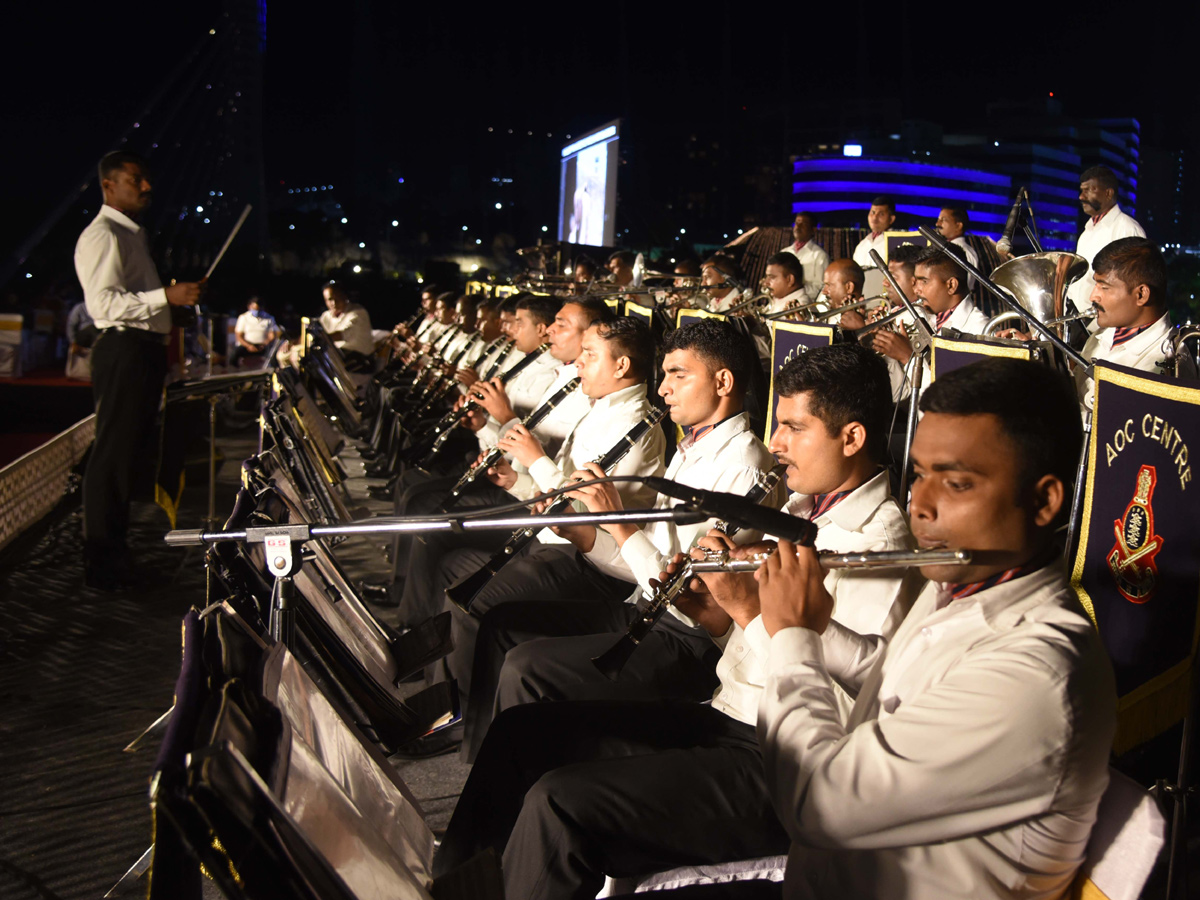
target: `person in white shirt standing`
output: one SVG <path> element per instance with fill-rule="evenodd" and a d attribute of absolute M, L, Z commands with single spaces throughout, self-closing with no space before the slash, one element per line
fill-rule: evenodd
<path fill-rule="evenodd" d="M 1093 261 L 1094 286 L 1090 299 L 1096 314 L 1097 331 L 1086 342 L 1081 355 L 1089 361 L 1105 361 L 1153 373 L 1164 372 L 1166 352 L 1163 345 L 1174 329 L 1167 308 L 1167 267 L 1159 249 L 1144 237 L 1127 237 L 1113 241 L 1097 253 Z M 1083 408 L 1092 410 L 1093 385 L 1084 368 L 1078 368 L 1075 374 Z"/>
<path fill-rule="evenodd" d="M 870 250 L 875 249 L 883 259 L 887 259 L 886 233 L 896 221 L 895 203 L 889 196 L 878 196 L 872 200 L 868 213 L 869 234 L 860 241 L 852 255 L 854 261 L 861 267 L 871 267 L 875 265 L 870 255 Z"/>
<path fill-rule="evenodd" d="M 829 263 L 828 253 L 813 239 L 817 225 L 814 215 L 805 211 L 796 214 L 793 226 L 794 243 L 783 250 L 795 255 L 802 265 L 804 276 L 803 289 L 805 297 L 809 302 L 814 301 L 821 292 L 825 269 Z"/>
<path fill-rule="evenodd" d="M 147 162 L 132 152 L 118 151 L 106 155 L 99 163 L 99 178 L 105 204 L 77 240 L 74 261 L 88 310 L 98 332 L 91 356 L 93 388 L 96 405 L 96 430 L 83 484 L 85 583 L 99 590 L 114 590 L 131 585 L 136 579 L 126 538 L 133 481 L 138 468 L 145 465 L 144 450 L 153 431 L 167 369 L 166 342 L 171 326 L 171 306 L 195 306 L 201 291 L 200 283 L 179 283 L 164 288 L 150 254 L 146 232 L 137 221 L 151 201 L 152 183 Z"/>
<path fill-rule="evenodd" d="M 765 631 L 772 637 L 757 725 L 769 794 L 792 840 L 783 889 L 788 898 L 1045 898 L 1066 896 L 1082 859 L 1106 783 L 1116 710 L 1115 676 L 1095 628 L 1069 587 L 1054 533 L 1070 505 L 1070 486 L 1082 437 L 1075 397 L 1067 379 L 1039 363 L 993 357 L 945 374 L 926 391 L 912 452 L 915 474 L 909 512 L 915 537 L 923 548 L 971 548 L 971 565 L 923 567 L 928 583 L 888 645 L 835 627 L 819 561 L 812 549 L 783 542 L 757 573 Z M 857 696 L 849 717 L 843 717 L 836 698 L 839 685 Z"/>
<path fill-rule="evenodd" d="M 345 289 L 331 280 L 323 288 L 323 294 L 327 309 L 320 317 L 319 322 L 326 335 L 345 356 L 347 367 L 352 371 L 370 370 L 371 364 L 368 358 L 374 351 L 374 342 L 369 315 L 363 307 L 350 301 Z"/>
<path fill-rule="evenodd" d="M 607 876 L 641 875 L 678 865 L 705 865 L 783 852 L 787 842 L 771 806 L 753 726 L 765 667 L 766 632 L 758 622 L 757 599 L 743 598 L 726 609 L 702 595 L 682 600 L 682 611 L 702 624 L 723 651 L 717 670 L 721 682 L 710 704 L 670 701 L 528 703 L 505 711 L 493 722 L 434 861 L 436 872 L 448 871 L 486 847 L 502 850 L 506 896 L 528 898 L 594 897 Z M 783 367 L 776 384 L 790 401 L 772 442 L 788 465 L 788 480 L 809 490 L 802 507 L 817 519 L 831 515 L 830 529 L 858 548 L 898 549 L 910 540 L 901 511 L 887 495 L 886 476 L 877 469 L 890 409 L 884 364 L 862 347 L 841 345 L 814 349 Z M 870 625 L 864 608 L 863 627 L 878 633 L 903 579 L 878 577 L 873 590 L 856 594 L 847 607 L 866 602 L 876 612 Z M 839 596 L 852 579 L 843 578 L 831 588 Z M 843 518 L 835 513 L 849 504 L 854 511 Z"/>
<path fill-rule="evenodd" d="M 235 324 L 235 345 L 230 349 L 227 359 L 228 365 L 232 368 L 236 368 L 243 357 L 247 355 L 261 354 L 279 334 L 279 329 L 273 317 L 260 307 L 259 297 L 252 297 L 247 301 L 246 312 L 240 314 Z"/>
<path fill-rule="evenodd" d="M 1078 239 L 1076 252 L 1092 263 L 1097 253 L 1114 240 L 1125 237 L 1145 237 L 1145 231 L 1137 221 L 1122 211 L 1117 201 L 1118 182 L 1114 173 L 1107 167 L 1095 166 L 1084 171 L 1080 177 L 1080 202 L 1084 213 L 1089 217 Z M 1068 287 L 1067 295 L 1077 311 L 1083 312 L 1088 307 L 1094 283 L 1091 271 Z"/>

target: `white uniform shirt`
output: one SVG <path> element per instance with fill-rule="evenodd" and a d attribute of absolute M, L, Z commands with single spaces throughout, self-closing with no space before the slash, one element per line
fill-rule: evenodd
<path fill-rule="evenodd" d="M 249 310 L 240 314 L 235 324 L 235 333 L 240 335 L 249 343 L 260 346 L 266 343 L 268 334 L 273 332 L 278 333 L 278 327 L 272 316 L 260 310 L 257 314 Z"/>
<path fill-rule="evenodd" d="M 973 266 L 977 268 L 979 264 L 978 255 L 964 234 L 954 239 L 950 242 L 961 249 L 967 261 Z M 968 290 L 974 290 L 975 284 L 975 277 L 968 274 Z"/>
<path fill-rule="evenodd" d="M 146 233 L 139 225 L 123 213 L 108 205 L 102 205 L 98 214 L 80 235 L 76 245 L 74 259 L 76 271 L 83 290 L 87 309 L 97 329 L 121 326 L 165 334 L 170 331 L 171 323 L 168 301 L 149 251 Z"/>
<path fill-rule="evenodd" d="M 891 496 L 887 471 L 878 474 L 813 521 L 818 527 L 815 549 L 848 552 L 908 549 L 915 545 L 902 511 Z M 834 619 L 858 633 L 888 637 L 895 631 L 915 598 L 904 590 L 907 583 L 899 570 L 829 569 L 823 583 L 835 602 Z M 735 623 L 725 637 L 715 641 L 725 649 L 716 669 L 720 682 L 711 705 L 741 722 L 754 724 L 766 676 L 770 639 L 759 615 L 744 630 Z M 795 495 L 784 508 L 791 515 L 810 517 L 814 504 L 810 495 Z M 850 696 L 840 691 L 839 706 L 847 714 L 851 706 Z"/>
<path fill-rule="evenodd" d="M 342 337 L 333 341 L 338 348 L 368 355 L 374 351 L 374 341 L 368 313 L 362 306 L 350 302 L 340 316 L 327 309 L 320 317 L 319 322 L 325 333 L 342 332 Z"/>
<path fill-rule="evenodd" d="M 964 334 L 971 335 L 982 335 L 989 318 L 982 310 L 978 308 L 970 297 L 965 297 L 950 313 L 949 317 L 942 322 L 941 326 L 937 326 L 937 314 L 930 314 L 931 327 L 937 334 L 946 328 L 952 328 Z"/>
<path fill-rule="evenodd" d="M 798 257 L 803 269 L 804 281 L 803 293 L 807 301 L 814 301 L 822 291 L 824 274 L 829 262 L 829 257 L 826 251 L 813 240 L 809 240 L 798 248 L 795 243 L 783 249 Z"/>
<path fill-rule="evenodd" d="M 1055 564 L 954 601 L 941 584 L 928 584 L 900 628 L 869 670 L 848 720 L 840 718 L 823 639 L 808 628 L 783 628 L 771 639 L 767 679 L 759 714 L 758 735 L 773 803 L 793 841 L 785 878 L 785 897 L 990 898 L 1056 898 L 1064 896 L 1082 859 L 1100 798 L 1108 782 L 1108 758 L 1115 726 L 1115 688 L 1111 667 L 1094 627 L 1070 593 L 1060 564 Z"/>
<path fill-rule="evenodd" d="M 1163 364 L 1166 354 L 1162 346 L 1174 329 L 1168 312 L 1140 333 L 1113 347 L 1116 330 L 1111 328 L 1103 329 L 1090 336 L 1081 353 L 1089 361 L 1105 361 L 1143 371 L 1160 374 L 1165 370 Z M 1089 411 L 1093 408 L 1094 379 L 1086 376 L 1086 369 L 1076 368 L 1075 377 L 1083 407 Z"/>
<path fill-rule="evenodd" d="M 577 387 L 560 401 L 548 415 L 531 431 L 542 445 L 547 455 L 556 454 L 563 441 L 571 432 L 591 407 L 591 400 Z M 538 409 L 564 385 L 578 376 L 578 369 L 574 363 L 560 365 L 556 370 L 554 381 L 538 399 L 533 408 Z M 501 437 L 519 423 L 521 419 L 515 418 L 498 426 L 497 433 Z M 518 462 L 512 461 L 514 468 L 519 472 L 526 471 Z"/>
<path fill-rule="evenodd" d="M 1115 204 L 1097 223 L 1089 217 L 1077 242 L 1077 253 L 1088 261 L 1089 269 L 1087 273 L 1068 288 L 1067 295 L 1078 311 L 1086 310 L 1090 305 L 1090 297 L 1094 287 L 1093 275 L 1090 267 L 1097 253 L 1114 240 L 1132 236 L 1145 237 L 1145 231 L 1137 221 L 1122 211 L 1119 204 Z"/>
<path fill-rule="evenodd" d="M 725 312 L 742 301 L 742 296 L 741 292 L 735 289 L 730 289 L 726 295 L 714 301 L 711 306 L 711 311 L 719 313 Z"/>
<path fill-rule="evenodd" d="M 679 445 L 664 477 L 692 487 L 745 495 L 775 464 L 775 458 L 750 428 L 748 413 L 742 413 L 722 422 L 695 442 L 688 436 Z M 609 532 L 598 529 L 594 547 L 585 557 L 600 570 L 615 577 L 637 582 L 641 588 L 629 599 L 635 602 L 642 593 L 651 594 L 649 579 L 656 579 L 674 554 L 690 549 L 700 537 L 717 524 L 714 518 L 701 523 L 681 526 L 671 522 L 647 523 L 620 547 Z M 661 494 L 655 499 L 654 508 L 665 509 L 682 502 Z M 785 492 L 781 485 L 764 506 L 779 507 L 784 502 Z M 741 543 L 760 539 L 760 532 L 740 531 L 736 539 Z"/>
<path fill-rule="evenodd" d="M 504 385 L 504 390 L 510 404 L 518 419 L 523 418 L 536 407 L 539 400 L 555 380 L 558 363 L 546 350 Z M 480 448 L 485 450 L 494 446 L 499 441 L 501 424 L 489 415 L 485 425 L 477 432 Z M 502 367 L 500 375 L 509 371 L 526 356 L 514 350 Z"/>
<path fill-rule="evenodd" d="M 864 267 L 875 267 L 875 263 L 869 254 L 870 250 L 875 249 L 886 263 L 888 257 L 887 252 L 886 231 L 877 233 L 870 233 L 860 241 L 856 247 L 852 257 L 855 262 Z"/>
<path fill-rule="evenodd" d="M 764 313 L 774 313 L 783 311 L 790 304 L 800 305 L 808 302 L 808 297 L 804 289 L 802 288 L 777 299 L 773 298 Z"/>
<path fill-rule="evenodd" d="M 528 473 L 520 474 L 510 493 L 520 499 L 528 499 L 536 494 L 564 487 L 572 473 L 604 455 L 653 409 L 646 392 L 646 385 L 642 383 L 619 390 L 591 402 L 590 408 L 564 441 L 553 461 L 546 455 L 533 462 Z M 615 466 L 608 471 L 608 475 L 657 476 L 664 472 L 665 439 L 661 428 L 656 426 L 649 429 Z M 645 508 L 653 502 L 654 491 L 635 481 L 616 484 L 624 508 Z M 551 544 L 569 543 L 548 529 L 542 529 L 538 537 L 541 542 Z"/>

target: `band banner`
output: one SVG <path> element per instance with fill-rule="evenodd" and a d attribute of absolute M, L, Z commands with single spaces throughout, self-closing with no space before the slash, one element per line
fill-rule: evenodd
<path fill-rule="evenodd" d="M 1078 546 L 1071 570 L 1071 586 L 1096 624 L 1114 665 L 1119 699 L 1115 751 L 1121 754 L 1167 729 L 1183 717 L 1200 628 L 1200 501 L 1189 459 L 1191 446 L 1200 446 L 1200 388 L 1188 387 L 1175 380 L 1105 363 L 1094 365 L 1095 397 Z"/>
<path fill-rule="evenodd" d="M 723 320 L 726 318 L 724 314 L 711 312 L 707 310 L 690 308 L 680 308 L 676 314 L 676 329 L 690 322 L 708 318 Z"/>
<path fill-rule="evenodd" d="M 650 307 L 643 306 L 632 301 L 625 301 L 624 315 L 637 318 L 643 319 L 649 328 L 654 329 L 653 309 Z"/>
<path fill-rule="evenodd" d="M 1029 343 L 999 339 L 989 339 L 961 333 L 947 328 L 948 334 L 936 334 L 931 341 L 931 382 L 939 376 L 988 357 L 998 357 L 1019 359 L 1028 361 L 1039 357 Z"/>
<path fill-rule="evenodd" d="M 775 393 L 775 375 L 787 362 L 809 349 L 833 344 L 839 331 L 838 326 L 820 323 L 805 323 L 771 322 L 771 373 L 768 397 L 768 411 L 764 441 L 768 442 L 776 427 L 775 412 L 777 403 Z"/>
<path fill-rule="evenodd" d="M 615 297 L 605 298 L 604 303 L 616 313 L 620 314 L 620 309 L 621 301 Z"/>

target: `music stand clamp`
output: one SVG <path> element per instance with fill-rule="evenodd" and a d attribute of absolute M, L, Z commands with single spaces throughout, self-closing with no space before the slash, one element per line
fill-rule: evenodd
<path fill-rule="evenodd" d="M 267 570 L 276 578 L 269 617 L 269 627 L 272 638 L 292 650 L 294 635 L 294 624 L 292 603 L 294 596 L 293 576 L 300 571 L 303 561 L 302 554 L 296 549 L 310 538 L 311 533 L 308 524 L 248 527 L 245 535 L 247 543 L 263 543 Z"/>

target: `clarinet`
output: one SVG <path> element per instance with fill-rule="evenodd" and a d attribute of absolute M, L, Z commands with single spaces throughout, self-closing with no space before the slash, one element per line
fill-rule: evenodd
<path fill-rule="evenodd" d="M 443 447 L 453 432 L 463 424 L 462 420 L 464 416 L 481 408 L 477 401 L 472 399 L 461 408 L 456 410 L 452 409 L 435 425 L 429 436 L 434 438 L 422 460 L 422 465 L 427 465 Z M 505 385 L 541 357 L 550 348 L 547 342 L 498 376 L 501 385 Z"/>
<path fill-rule="evenodd" d="M 673 602 L 684 589 L 692 574 L 692 559 L 685 560 L 677 571 L 655 589 L 647 605 L 613 646 L 592 661 L 598 670 L 611 680 L 617 680 L 623 668 L 646 635 L 652 630 Z M 746 499 L 758 503 L 770 495 L 786 470 L 784 466 L 778 465 L 761 477 L 746 495 Z M 738 530 L 737 526 L 721 520 L 715 527 L 724 534 L 731 536 Z"/>
<path fill-rule="evenodd" d="M 461 579 L 446 589 L 447 596 L 465 612 L 469 612 L 474 599 L 491 578 L 535 539 L 542 526 L 532 524 L 514 531 L 501 550 L 496 552 L 479 570 Z M 639 440 L 665 416 L 665 410 L 653 408 L 637 423 L 611 448 L 595 462 L 606 472 L 620 461 Z M 571 500 L 561 495 L 545 511 L 546 515 L 560 514 L 570 506 Z"/>
<path fill-rule="evenodd" d="M 468 486 L 489 468 L 497 463 L 504 453 L 494 446 L 480 461 L 470 467 L 458 481 L 441 506 L 443 513 L 452 508 Z M 521 424 L 529 430 L 536 428 L 563 400 L 579 386 L 581 380 L 576 377 L 566 383 L 540 406 L 526 417 Z"/>
<path fill-rule="evenodd" d="M 420 402 L 426 398 L 437 382 L 436 377 L 425 383 L 421 383 L 441 364 L 440 355 L 462 330 L 459 325 L 451 325 L 445 334 L 438 339 L 440 345 L 431 347 L 429 360 L 414 380 L 414 386 L 419 386 L 420 390 L 415 398 L 415 402 Z M 450 338 L 442 340 L 448 336 Z"/>
<path fill-rule="evenodd" d="M 515 347 L 515 341 L 509 341 L 500 351 L 495 358 L 481 380 L 489 380 L 494 377 Z"/>
<path fill-rule="evenodd" d="M 432 382 L 433 388 L 425 398 L 423 403 L 411 414 L 411 418 L 419 419 L 426 411 L 432 407 L 453 388 L 456 383 L 455 378 L 440 372 Z M 478 335 L 474 335 L 447 363 L 456 370 L 459 363 L 478 339 Z"/>

